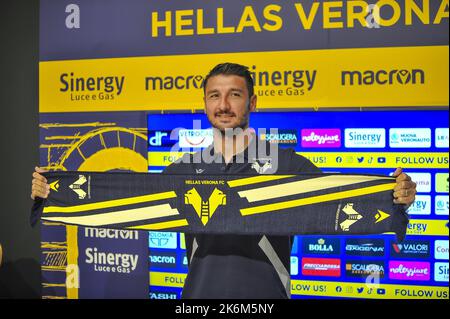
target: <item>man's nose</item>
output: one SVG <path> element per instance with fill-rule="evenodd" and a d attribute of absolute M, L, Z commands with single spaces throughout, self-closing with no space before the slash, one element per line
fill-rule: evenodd
<path fill-rule="evenodd" d="M 219 110 L 223 112 L 225 111 L 229 111 L 231 108 L 229 101 L 227 97 L 228 96 L 223 96 L 220 100 L 219 106 Z"/>

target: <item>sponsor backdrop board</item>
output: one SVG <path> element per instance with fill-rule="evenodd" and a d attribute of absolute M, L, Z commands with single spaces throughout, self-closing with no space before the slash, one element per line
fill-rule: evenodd
<path fill-rule="evenodd" d="M 42 236 L 41 243 L 42 296 L 49 299 L 72 298 L 146 298 L 148 291 L 148 232 L 110 230 L 79 227 L 43 222 L 41 230 Z M 147 170 L 147 148 L 146 117 L 144 113 L 134 112 L 117 112 L 113 113 L 84 113 L 40 114 L 40 164 L 44 169 L 54 170 L 133 171 L 142 172 Z M 79 197 L 81 203 L 86 194 L 80 193 L 81 189 L 75 195 Z"/>
<path fill-rule="evenodd" d="M 203 78 L 216 63 L 229 61 L 248 65 L 254 79 L 259 109 L 270 112 L 253 114 L 252 125 L 257 128 L 279 127 L 279 135 L 266 134 L 261 137 L 285 147 L 293 147 L 325 171 L 391 173 L 396 166 L 403 166 L 418 182 L 419 198 L 410 209 L 411 219 L 406 242 L 398 246 L 389 235 L 360 238 L 305 237 L 296 239 L 292 253 L 292 292 L 294 298 L 362 297 L 367 298 L 448 298 L 448 56 L 448 0 L 324 1 L 206 1 L 198 2 L 147 0 L 52 1 L 40 0 L 40 23 L 39 103 L 40 121 L 40 165 L 52 170 L 131 171 L 159 172 L 181 155 L 168 153 L 176 141 L 182 147 L 204 148 L 212 140 L 203 114 L 177 115 L 166 114 L 172 111 L 189 112 L 202 109 Z M 187 269 L 183 234 L 176 233 L 99 231 L 45 223 L 42 228 L 43 298 L 179 298 Z M 369 288 L 363 284 L 368 278 L 379 285 Z M 403 112 L 379 112 L 394 107 Z M 300 110 L 317 110 L 326 112 L 295 112 Z M 411 112 L 419 107 L 423 112 Z"/>
<path fill-rule="evenodd" d="M 325 172 L 357 172 L 389 175 L 400 165 L 418 183 L 418 194 L 415 202 L 408 211 L 411 219 L 406 238 L 403 242 L 397 243 L 394 235 L 360 236 L 296 236 L 291 255 L 292 298 L 329 297 L 373 298 L 448 298 L 448 202 L 449 128 L 448 111 L 341 111 L 334 112 L 258 112 L 251 114 L 250 125 L 262 139 L 283 147 L 293 148 L 297 153 L 306 157 Z M 212 131 L 205 114 L 148 114 L 148 150 L 149 172 L 158 173 L 180 157 L 184 151 L 197 151 L 211 144 Z M 155 298 L 174 298 L 180 295 L 187 269 L 183 234 L 151 232 L 149 246 L 157 256 L 150 258 L 150 297 Z"/>

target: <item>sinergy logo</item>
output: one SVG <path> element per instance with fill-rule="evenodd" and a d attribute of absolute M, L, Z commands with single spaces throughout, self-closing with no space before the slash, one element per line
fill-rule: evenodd
<path fill-rule="evenodd" d="M 85 250 L 86 257 L 85 262 L 87 264 L 92 264 L 94 267 L 94 271 L 98 272 L 119 273 L 130 273 L 136 269 L 138 263 L 139 257 L 137 254 L 116 253 L 108 252 L 102 252 L 97 249 L 97 247 L 90 247 Z"/>
<path fill-rule="evenodd" d="M 402 85 L 413 84 L 425 84 L 425 72 L 420 69 L 407 70 L 403 69 L 401 70 L 395 69 L 393 70 L 376 70 L 378 71 L 370 70 L 363 71 L 351 70 L 345 70 L 341 72 L 341 86 L 352 86 L 357 85 L 361 86 L 366 85 L 391 85 L 398 84 Z"/>
<path fill-rule="evenodd" d="M 299 69 L 287 70 L 267 70 L 259 71 L 254 64 L 250 71 L 255 87 L 263 90 L 256 90 L 254 94 L 261 95 L 305 95 L 305 90 L 311 91 L 314 87 L 317 76 L 317 70 L 303 70 Z M 145 90 L 150 91 L 203 89 L 204 85 L 204 76 L 197 74 L 192 74 L 188 75 L 164 76 L 149 76 L 145 77 Z M 286 89 L 277 90 L 282 87 Z"/>

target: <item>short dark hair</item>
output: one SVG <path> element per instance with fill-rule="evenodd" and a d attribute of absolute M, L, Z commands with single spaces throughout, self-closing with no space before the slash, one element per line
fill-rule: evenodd
<path fill-rule="evenodd" d="M 230 63 L 222 63 L 215 66 L 207 75 L 204 80 L 203 87 L 205 94 L 206 92 L 206 88 L 208 80 L 212 77 L 218 75 L 236 75 L 244 78 L 246 82 L 249 95 L 251 98 L 254 94 L 254 84 L 253 79 L 249 71 L 247 66 L 242 65 L 234 63 Z"/>

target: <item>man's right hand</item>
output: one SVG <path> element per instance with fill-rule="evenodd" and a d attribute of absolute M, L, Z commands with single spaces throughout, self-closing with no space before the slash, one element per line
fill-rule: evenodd
<path fill-rule="evenodd" d="M 33 177 L 32 182 L 32 186 L 31 197 L 34 201 L 37 197 L 43 198 L 47 198 L 48 194 L 49 194 L 50 188 L 49 184 L 47 184 L 47 179 L 39 173 L 44 173 L 48 171 L 42 169 L 38 167 L 35 167 L 35 172 L 33 172 L 32 177 Z"/>

